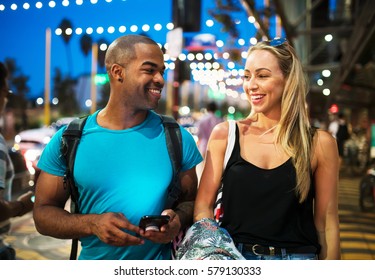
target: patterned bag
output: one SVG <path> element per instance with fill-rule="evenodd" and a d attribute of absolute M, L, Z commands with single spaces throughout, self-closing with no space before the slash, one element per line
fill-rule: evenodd
<path fill-rule="evenodd" d="M 192 225 L 187 232 L 185 237 L 177 253 L 176 258 L 178 260 L 243 260 L 245 259 L 237 249 L 230 235 L 224 228 L 219 227 L 217 222 L 211 219 L 203 218 Z"/>

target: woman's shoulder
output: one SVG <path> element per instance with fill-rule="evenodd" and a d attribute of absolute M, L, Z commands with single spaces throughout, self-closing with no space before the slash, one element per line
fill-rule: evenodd
<path fill-rule="evenodd" d="M 322 144 L 324 144 L 335 143 L 335 139 L 332 135 L 332 134 L 325 130 L 321 129 L 314 129 L 316 130 L 314 134 L 314 139 L 315 139 Z"/>
<path fill-rule="evenodd" d="M 324 130 L 320 129 L 318 129 L 315 134 L 314 137 L 315 155 L 319 157 L 320 158 L 324 158 L 334 156 L 338 152 L 337 145 L 335 138 L 328 132 Z"/>
<path fill-rule="evenodd" d="M 211 138 L 213 139 L 217 139 L 217 140 L 221 139 L 225 139 L 228 137 L 229 127 L 229 123 L 231 120 L 229 121 L 224 121 L 220 123 L 217 124 L 213 129 L 211 133 Z"/>

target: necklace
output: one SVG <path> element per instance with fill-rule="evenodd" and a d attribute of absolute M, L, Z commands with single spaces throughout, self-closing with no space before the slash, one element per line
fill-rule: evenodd
<path fill-rule="evenodd" d="M 257 137 L 259 137 L 260 138 L 264 136 L 266 134 L 274 130 L 277 126 L 277 123 L 276 125 L 267 130 Z"/>

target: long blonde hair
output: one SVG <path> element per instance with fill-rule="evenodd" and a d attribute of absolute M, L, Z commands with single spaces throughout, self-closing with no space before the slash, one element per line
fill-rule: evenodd
<path fill-rule="evenodd" d="M 260 42 L 252 47 L 248 50 L 248 55 L 255 50 L 265 50 L 270 52 L 277 58 L 279 66 L 283 74 L 286 81 L 281 102 L 281 117 L 275 133 L 275 142 L 280 144 L 282 148 L 293 160 L 296 171 L 296 177 L 297 181 L 296 190 L 300 202 L 304 201 L 308 195 L 310 189 L 311 179 L 310 159 L 312 146 L 311 131 L 306 101 L 306 96 L 308 92 L 308 85 L 306 77 L 303 71 L 301 63 L 297 56 L 295 51 L 288 41 L 276 46 L 271 46 L 269 42 Z M 249 113 L 251 118 L 256 117 L 256 113 Z"/>

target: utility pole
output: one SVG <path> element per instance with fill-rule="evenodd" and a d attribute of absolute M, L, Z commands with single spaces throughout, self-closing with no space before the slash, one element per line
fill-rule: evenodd
<path fill-rule="evenodd" d="M 180 31 L 176 30 L 178 35 L 173 36 L 176 40 L 180 40 L 181 46 L 181 51 L 179 51 L 180 54 L 184 46 L 183 32 L 197 32 L 200 30 L 201 8 L 201 0 L 197 0 L 193 1 L 189 0 L 173 0 L 172 5 L 173 21 L 175 29 L 180 29 Z M 175 62 L 175 66 L 172 85 L 172 115 L 176 120 L 178 117 L 178 113 L 180 102 L 180 97 L 179 95 L 181 79 L 181 63 L 177 54 Z M 177 47 L 169 45 L 169 47 Z"/>
<path fill-rule="evenodd" d="M 167 37 L 168 47 L 167 52 L 171 57 L 175 58 L 175 67 L 173 72 L 172 91 L 172 116 L 177 120 L 178 116 L 179 104 L 179 97 L 180 75 L 180 68 L 181 61 L 177 58 L 182 51 L 183 47 L 183 29 L 180 27 L 178 27 L 168 32 Z"/>
<path fill-rule="evenodd" d="M 91 71 L 91 85 L 90 89 L 91 95 L 91 102 L 92 102 L 90 111 L 92 115 L 96 110 L 97 96 L 95 78 L 97 73 L 98 53 L 98 45 L 95 43 L 93 43 L 92 48 L 92 52 Z"/>
<path fill-rule="evenodd" d="M 44 92 L 45 90 L 44 99 L 44 114 L 45 112 L 44 122 L 45 126 L 51 125 L 50 124 L 50 70 L 51 50 L 51 29 L 47 27 L 46 31 L 45 60 L 45 87 Z"/>
<path fill-rule="evenodd" d="M 177 121 L 178 117 L 179 105 L 180 104 L 179 95 L 180 84 L 179 80 L 180 64 L 180 60 L 177 58 L 175 62 L 175 66 L 173 79 L 172 90 L 172 115 Z"/>

